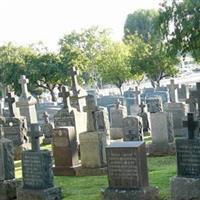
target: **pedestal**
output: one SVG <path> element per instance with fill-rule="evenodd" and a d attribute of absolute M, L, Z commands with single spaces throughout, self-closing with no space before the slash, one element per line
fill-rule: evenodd
<path fill-rule="evenodd" d="M 18 188 L 17 193 L 17 200 L 48 200 L 61 200 L 61 189 L 58 187 L 53 187 L 51 188 L 39 190 L 27 189 L 22 188 Z"/>
<path fill-rule="evenodd" d="M 11 200 L 16 199 L 16 189 L 19 185 L 20 187 L 21 182 L 20 181 L 12 180 L 8 180 L 0 182 L 0 199 L 3 200 Z"/>
<path fill-rule="evenodd" d="M 159 200 L 159 193 L 158 189 L 154 187 L 149 186 L 147 187 L 146 187 L 138 189 L 115 189 L 107 188 L 106 190 L 102 191 L 102 199 L 105 200 Z"/>
<path fill-rule="evenodd" d="M 171 200 L 200 200 L 200 179 L 198 178 L 193 178 L 177 177 L 173 177 L 171 180 Z"/>

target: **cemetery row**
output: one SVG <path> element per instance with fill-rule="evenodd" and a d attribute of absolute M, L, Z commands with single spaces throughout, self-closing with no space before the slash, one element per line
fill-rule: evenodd
<path fill-rule="evenodd" d="M 173 81 L 165 88 L 146 90 L 142 95 L 137 87 L 133 90 L 129 90 L 125 94 L 129 112 L 126 106 L 122 105 L 120 99 L 116 97 L 113 108 L 108 100 L 103 102 L 102 98 L 97 102 L 96 96 L 87 93 L 77 82 L 77 70 L 73 67 L 71 71 L 72 85 L 71 90 L 63 86 L 59 96 L 63 99 L 62 107 L 53 114 L 53 123 L 51 123 L 48 112 L 43 112 L 44 124 L 39 123 L 37 117 L 36 106 L 37 100 L 28 92 L 28 80 L 23 74 L 19 81 L 22 91 L 18 100 L 13 92 L 8 91 L 6 101 L 10 112 L 0 116 L 0 200 L 9 200 L 13 199 L 22 200 L 28 199 L 33 200 L 58 200 L 63 198 L 61 188 L 54 186 L 54 176 L 95 176 L 108 174 L 108 188 L 102 191 L 102 198 L 106 200 L 129 200 L 133 199 L 150 200 L 160 199 L 158 188 L 149 185 L 147 161 L 147 156 L 161 156 L 177 153 L 177 176 L 171 180 L 171 195 L 173 200 L 185 200 L 200 199 L 199 187 L 200 183 L 200 148 L 199 144 L 200 88 L 200 83 L 196 83 L 196 90 L 189 91 L 186 87 L 182 87 L 178 96 L 178 86 Z M 22 182 L 15 179 L 14 159 L 22 159 Z M 47 150 L 40 150 L 40 139 L 44 134 L 43 144 L 52 144 L 53 161 L 51 153 Z M 145 145 L 144 139 L 147 134 L 153 141 Z M 108 103 L 102 107 L 98 105 Z M 179 139 L 173 140 L 176 135 Z M 48 106 L 43 109 L 48 110 Z"/>

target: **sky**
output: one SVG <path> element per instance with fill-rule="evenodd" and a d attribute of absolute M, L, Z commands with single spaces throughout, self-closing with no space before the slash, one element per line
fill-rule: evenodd
<path fill-rule="evenodd" d="M 0 45 L 10 41 L 20 45 L 25 45 L 42 41 L 49 49 L 54 51 L 58 48 L 57 44 L 59 39 L 63 37 L 65 33 L 70 33 L 73 29 L 78 31 L 83 28 L 88 28 L 96 25 L 104 28 L 108 28 L 112 30 L 112 38 L 119 41 L 123 35 L 123 29 L 126 18 L 128 14 L 133 12 L 138 9 L 148 9 L 152 8 L 157 9 L 161 0 L 0 0 Z"/>

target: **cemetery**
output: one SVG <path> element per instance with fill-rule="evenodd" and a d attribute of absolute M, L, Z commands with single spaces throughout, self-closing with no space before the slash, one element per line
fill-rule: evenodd
<path fill-rule="evenodd" d="M 200 74 L 199 70 L 200 54 L 200 28 L 199 24 L 200 18 L 200 2 L 191 0 L 171 1 L 160 0 L 158 9 L 134 9 L 132 14 L 127 13 L 122 41 L 115 41 L 111 36 L 108 30 L 93 26 L 79 31 L 75 30 L 67 33 L 58 42 L 59 50 L 51 51 L 42 43 L 19 46 L 11 42 L 0 45 L 0 200 L 200 200 Z"/>

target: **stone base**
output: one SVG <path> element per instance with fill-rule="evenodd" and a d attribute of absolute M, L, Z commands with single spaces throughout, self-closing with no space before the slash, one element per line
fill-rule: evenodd
<path fill-rule="evenodd" d="M 82 165 L 78 165 L 71 167 L 69 167 L 65 166 L 67 167 L 59 166 L 53 167 L 53 170 L 54 176 L 76 176 L 76 172 L 81 166 Z"/>
<path fill-rule="evenodd" d="M 150 187 L 147 187 L 139 189 L 113 189 L 107 188 L 106 190 L 102 191 L 102 199 L 105 200 L 159 200 L 159 192 L 157 188 L 149 186 Z"/>
<path fill-rule="evenodd" d="M 81 168 L 83 167 L 79 168 L 76 172 L 76 176 L 97 176 L 106 175 L 107 173 L 107 167 L 97 168 Z"/>
<path fill-rule="evenodd" d="M 173 177 L 171 180 L 171 200 L 200 200 L 200 179 L 191 178 L 177 177 Z"/>
<path fill-rule="evenodd" d="M 121 128 L 111 128 L 110 131 L 110 136 L 111 140 L 122 139 L 123 137 L 123 129 Z"/>
<path fill-rule="evenodd" d="M 14 160 L 21 160 L 21 156 L 23 151 L 30 150 L 31 148 L 31 144 L 30 143 L 26 143 L 24 144 L 23 144 L 19 146 L 15 146 L 14 149 Z"/>
<path fill-rule="evenodd" d="M 20 186 L 21 182 L 20 181 L 12 180 L 8 180 L 0 182 L 0 200 L 12 200 L 16 199 L 16 188 Z"/>
<path fill-rule="evenodd" d="M 52 142 L 52 138 L 44 138 L 42 143 L 45 145 L 51 144 Z"/>
<path fill-rule="evenodd" d="M 151 143 L 146 145 L 147 155 L 150 156 L 160 156 L 171 155 L 175 155 L 176 153 L 176 148 L 175 143 L 170 143 L 167 145 L 159 145 Z"/>
<path fill-rule="evenodd" d="M 62 197 L 61 192 L 61 188 L 57 187 L 52 187 L 54 188 L 50 188 L 42 190 L 32 190 L 28 189 L 20 188 L 17 189 L 17 200 L 61 200 Z"/>

